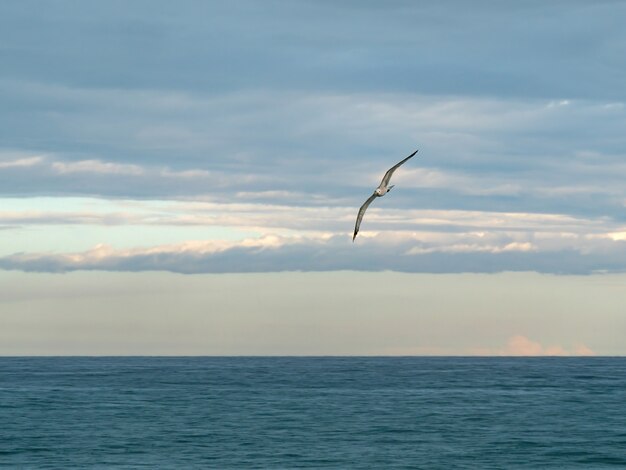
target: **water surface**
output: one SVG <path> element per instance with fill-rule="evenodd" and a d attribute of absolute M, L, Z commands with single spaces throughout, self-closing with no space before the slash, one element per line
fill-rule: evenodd
<path fill-rule="evenodd" d="M 0 358 L 0 466 L 26 468 L 109 467 L 121 468 L 377 468 L 472 469 L 507 468 L 626 468 L 626 358 L 492 358 L 434 357 L 381 358 L 365 357 L 275 358 L 243 357 L 235 358 L 191 357 L 9 358 Z"/>

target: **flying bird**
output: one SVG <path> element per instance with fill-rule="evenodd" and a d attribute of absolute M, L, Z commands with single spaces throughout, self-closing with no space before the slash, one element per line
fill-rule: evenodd
<path fill-rule="evenodd" d="M 375 198 L 384 196 L 388 192 L 394 187 L 394 185 L 388 186 L 393 173 L 404 163 L 415 155 L 418 151 L 417 149 L 416 151 L 392 167 L 385 173 L 379 186 L 360 208 L 357 217 L 353 237 L 353 243 L 359 231 L 360 225 L 365 212 Z"/>

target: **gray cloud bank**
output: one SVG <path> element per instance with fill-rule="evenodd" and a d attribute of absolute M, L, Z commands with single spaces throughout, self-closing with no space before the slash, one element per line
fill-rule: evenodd
<path fill-rule="evenodd" d="M 81 87 L 226 90 L 270 88 L 345 91 L 416 91 L 429 94 L 500 95 L 515 96 L 619 99 L 623 98 L 623 23 L 626 5 L 613 1 L 529 1 L 512 4 L 488 1 L 390 2 L 267 1 L 262 6 L 251 0 L 225 2 L 190 0 L 173 3 L 161 0 L 90 2 L 25 0 L 0 4 L 0 26 L 4 76 L 20 80 L 37 79 Z"/>
<path fill-rule="evenodd" d="M 193 248 L 145 248 L 125 253 L 100 249 L 78 254 L 17 254 L 0 259 L 4 269 L 64 271 L 78 269 L 162 269 L 180 272 L 224 272 L 347 269 L 441 272 L 517 270 L 582 273 L 622 270 L 626 195 L 626 70 L 624 58 L 626 3 L 609 1 L 499 2 L 326 2 L 229 2 L 179 1 L 42 2 L 26 0 L 0 3 L 0 143 L 0 198 L 87 196 L 111 200 L 125 199 L 212 203 L 209 210 L 132 214 L 48 213 L 34 208 L 18 213 L 0 210 L 5 235 L 26 224 L 143 224 L 254 227 L 259 234 L 298 232 L 304 239 L 280 241 L 276 246 L 240 245 Z M 400 241 L 349 246 L 341 236 L 351 228 L 357 208 L 377 185 L 384 170 L 417 147 L 421 153 L 393 177 L 398 188 L 369 213 L 365 224 L 383 238 L 400 231 Z M 542 216 L 561 218 L 544 230 Z M 448 212 L 430 221 L 423 211 Z M 326 239 L 307 238 L 310 232 L 325 232 Z"/>
<path fill-rule="evenodd" d="M 623 218 L 626 135 L 623 47 L 626 36 L 621 20 L 626 8 L 621 2 L 533 1 L 513 5 L 487 1 L 422 3 L 330 2 L 266 2 L 262 9 L 253 1 L 217 2 L 190 1 L 76 2 L 62 0 L 50 3 L 27 0 L 0 4 L 0 39 L 3 68 L 0 91 L 0 195 L 24 197 L 36 195 L 80 195 L 150 199 L 239 197 L 251 201 L 276 202 L 278 192 L 305 194 L 294 204 L 324 205 L 335 199 L 357 206 L 387 166 L 418 147 L 422 150 L 414 164 L 426 172 L 413 174 L 396 196 L 397 207 L 546 212 Z"/>
<path fill-rule="evenodd" d="M 6 149 L 0 151 L 0 193 L 6 196 L 73 195 L 151 199 L 204 198 L 301 205 L 360 205 L 387 167 L 418 146 L 420 155 L 396 175 L 400 183 L 394 195 L 396 207 L 544 212 L 623 218 L 626 138 L 626 110 L 622 103 L 551 101 L 512 101 L 408 95 L 311 95 L 260 93 L 216 98 L 179 94 L 119 92 L 83 92 L 43 87 L 44 95 L 60 93 L 68 99 L 86 100 L 102 110 L 96 115 L 81 109 L 55 115 L 52 132 L 49 114 L 34 115 L 32 126 L 65 142 L 45 151 Z M 4 130 L 7 142 L 26 131 L 11 121 Z M 90 142 L 81 148 L 80 138 Z M 181 106 L 177 114 L 170 110 Z"/>
<path fill-rule="evenodd" d="M 384 234 L 360 241 L 354 246 L 346 236 L 284 238 L 271 236 L 237 243 L 194 242 L 188 244 L 126 250 L 116 250 L 102 244 L 89 251 L 69 254 L 23 253 L 0 258 L 0 268 L 36 272 L 64 272 L 81 270 L 130 271 L 168 271 L 188 274 L 299 271 L 330 271 L 345 270 L 414 272 L 419 273 L 459 273 L 463 272 L 488 273 L 507 271 L 530 271 L 559 274 L 589 274 L 601 272 L 623 272 L 626 267 L 626 242 L 605 240 L 578 249 L 574 246 L 551 247 L 512 242 L 507 236 L 500 245 L 491 243 L 482 246 L 454 245 L 440 245 L 422 242 L 410 235 L 388 242 Z"/>

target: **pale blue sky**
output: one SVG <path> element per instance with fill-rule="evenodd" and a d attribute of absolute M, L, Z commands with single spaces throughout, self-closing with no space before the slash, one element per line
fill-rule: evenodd
<path fill-rule="evenodd" d="M 4 288 L 1 301 L 3 326 L 0 330 L 0 355 L 14 354 L 129 355 L 437 355 L 497 355 L 588 354 L 623 355 L 626 326 L 624 275 L 586 276 L 558 276 L 533 273 L 471 274 L 421 274 L 348 272 L 184 275 L 158 272 L 136 273 L 76 272 L 63 275 L 0 272 L 0 282 Z"/>
<path fill-rule="evenodd" d="M 0 268 L 3 279 L 35 284 L 59 276 L 77 283 L 124 279 L 129 271 L 161 283 L 180 272 L 211 283 L 247 272 L 308 279 L 306 272 L 339 276 L 348 286 L 355 272 L 369 272 L 372 280 L 386 271 L 434 276 L 455 292 L 459 273 L 477 273 L 476 285 L 487 286 L 488 272 L 510 289 L 512 270 L 580 289 L 581 282 L 612 273 L 619 278 L 626 265 L 626 120 L 625 3 L 613 1 L 500 2 L 234 1 L 28 1 L 0 3 Z M 553 344 L 575 344 L 575 337 L 545 338 L 521 328 L 487 338 L 478 333 L 460 348 L 454 335 L 434 346 L 421 338 L 409 347 L 440 348 L 443 352 L 503 351 L 496 346 L 517 337 Z M 350 241 L 357 209 L 378 183 L 385 170 L 418 147 L 421 152 L 394 175 L 395 191 L 370 206 L 355 244 Z M 70 300 L 29 304 L 28 311 L 94 315 L 108 305 L 137 312 L 113 291 L 110 299 L 94 299 L 87 311 Z M 626 353 L 612 343 L 606 329 L 606 348 L 598 337 L 578 341 L 601 353 Z M 302 299 L 276 307 L 314 317 L 320 312 Z M 551 299 L 541 320 L 554 327 L 560 300 Z M 495 317 L 505 314 L 508 307 L 495 299 L 484 306 Z M 241 353 L 289 353 L 288 349 L 242 348 Z M 601 308 L 612 312 L 623 299 L 611 294 Z M 165 312 L 141 311 L 143 325 Z M 414 313 L 434 308 L 438 300 L 429 298 Z M 206 347 L 205 353 L 234 353 L 237 349 Z M 0 289 L 0 309 L 14 301 Z M 192 295 L 201 309 L 212 301 Z M 383 353 L 373 346 L 349 351 Z M 192 329 L 196 316 L 179 319 Z"/>

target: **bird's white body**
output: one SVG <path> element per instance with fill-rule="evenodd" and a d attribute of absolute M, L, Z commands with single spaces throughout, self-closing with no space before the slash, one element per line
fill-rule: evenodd
<path fill-rule="evenodd" d="M 379 197 L 382 197 L 392 189 L 394 185 L 389 186 L 389 187 L 381 185 L 375 190 L 375 194 Z"/>

